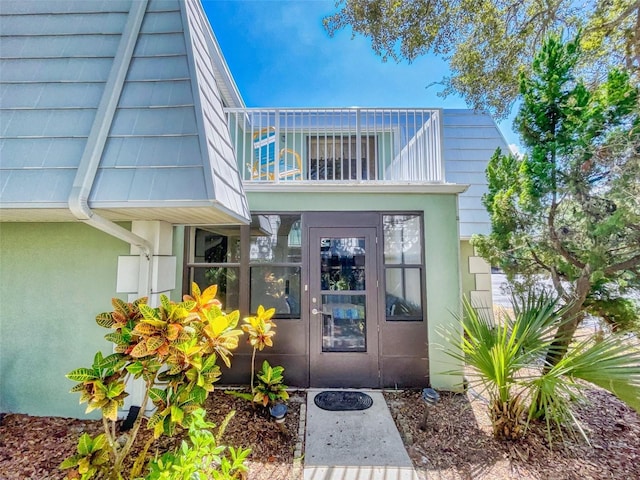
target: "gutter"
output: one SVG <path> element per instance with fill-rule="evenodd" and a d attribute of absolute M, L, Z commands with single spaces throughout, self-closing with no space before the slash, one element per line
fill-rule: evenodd
<path fill-rule="evenodd" d="M 128 16 L 106 85 L 77 170 L 68 200 L 68 208 L 77 219 L 93 227 L 140 249 L 141 253 L 140 280 L 139 296 L 147 296 L 152 292 L 150 283 L 153 248 L 150 242 L 96 213 L 89 207 L 88 199 L 94 184 L 103 151 L 124 84 L 143 19 L 147 8 L 148 0 L 137 0 L 132 2 Z"/>

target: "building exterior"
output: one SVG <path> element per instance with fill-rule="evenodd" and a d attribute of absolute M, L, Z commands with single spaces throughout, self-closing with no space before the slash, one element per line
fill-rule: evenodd
<path fill-rule="evenodd" d="M 496 148 L 508 148 L 491 117 L 464 110 L 420 109 L 249 109 L 244 104 L 198 0 L 3 1 L 0 10 L 0 364 L 0 410 L 33 414 L 79 416 L 83 412 L 70 401 L 65 373 L 89 362 L 96 350 L 109 348 L 93 318 L 109 308 L 110 297 L 134 298 L 148 294 L 155 303 L 162 292 L 178 301 L 191 282 L 219 285 L 219 297 L 226 309 L 248 315 L 260 305 L 277 308 L 275 346 L 263 355 L 273 364 L 283 364 L 288 385 L 364 387 L 425 386 L 455 390 L 461 379 L 443 373 L 453 367 L 440 347 L 439 329 L 452 323 L 463 292 L 486 304 L 490 285 L 488 266 L 474 256 L 468 237 L 489 231 L 488 218 L 481 205 L 485 165 Z M 226 383 L 248 383 L 250 351 L 245 345 L 234 356 L 232 369 L 222 372 Z"/>

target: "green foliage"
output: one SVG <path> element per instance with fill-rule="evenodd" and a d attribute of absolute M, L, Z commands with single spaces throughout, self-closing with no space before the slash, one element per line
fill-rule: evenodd
<path fill-rule="evenodd" d="M 640 5 L 634 0 L 592 0 L 578 4 L 569 0 L 560 0 L 552 3 L 527 0 L 516 2 L 490 1 L 416 0 L 408 2 L 381 0 L 339 0 L 339 11 L 323 19 L 325 27 L 330 35 L 350 26 L 354 35 L 360 34 L 370 38 L 373 50 L 386 61 L 389 57 L 397 61 L 405 59 L 410 62 L 422 55 L 432 53 L 447 59 L 451 75 L 440 82 L 444 87 L 443 96 L 453 93 L 460 95 L 475 108 L 489 111 L 500 117 L 506 116 L 518 93 L 519 73 L 530 71 L 535 54 L 548 34 L 562 32 L 572 36 L 582 29 L 581 45 L 588 53 L 580 59 L 578 66 L 582 75 L 589 79 L 589 83 L 598 83 L 607 69 L 616 68 L 627 71 L 637 82 L 640 68 L 640 47 L 636 24 L 640 9 Z"/>
<path fill-rule="evenodd" d="M 539 418 L 545 419 L 551 442 L 551 428 L 573 422 L 580 428 L 571 412 L 574 400 L 586 401 L 584 394 L 585 384 L 575 380 L 580 379 L 606 389 L 636 410 L 640 412 L 640 351 L 619 335 L 613 335 L 599 342 L 590 339 L 571 345 L 565 356 L 554 365 L 545 364 L 547 351 L 554 348 L 554 332 L 562 323 L 563 310 L 558 307 L 558 300 L 548 294 L 539 293 L 513 298 L 514 312 L 512 317 L 504 313 L 497 323 L 475 309 L 465 300 L 464 316 L 459 319 L 465 334 L 461 337 L 454 329 L 443 334 L 452 347 L 447 354 L 471 367 L 470 385 L 485 392 L 489 399 L 488 407 L 495 436 L 502 439 L 517 439 L 524 435 L 528 421 Z"/>
<path fill-rule="evenodd" d="M 289 388 L 283 384 L 284 379 L 283 375 L 284 367 L 280 366 L 272 367 L 265 359 L 261 370 L 257 375 L 257 380 L 254 392 L 253 402 L 260 404 L 264 406 L 272 405 L 278 401 L 284 401 L 288 400 L 289 396 L 285 389 Z"/>
<path fill-rule="evenodd" d="M 92 439 L 86 432 L 78 439 L 77 454 L 64 460 L 59 467 L 61 469 L 74 469 L 73 471 L 79 475 L 81 480 L 86 480 L 94 477 L 96 474 L 108 472 L 109 452 L 106 434 L 100 434 Z"/>
<path fill-rule="evenodd" d="M 161 305 L 155 308 L 148 306 L 144 297 L 130 304 L 113 298 L 114 311 L 99 314 L 95 319 L 98 324 L 113 331 L 104 337 L 115 344 L 116 353 L 105 357 L 98 351 L 91 368 L 80 368 L 69 373 L 66 377 L 79 383 L 71 391 L 81 393 L 80 401 L 88 403 L 87 412 L 97 409 L 102 411 L 105 435 L 111 458 L 109 468 L 111 478 L 121 478 L 122 463 L 128 454 L 135 439 L 143 417 L 139 415 L 123 446 L 117 441 L 115 424 L 118 412 L 127 394 L 125 388 L 128 377 L 143 380 L 145 387 L 143 406 L 150 398 L 156 408 L 147 422 L 147 428 L 152 429 L 154 439 L 164 435 L 172 435 L 192 424 L 192 417 L 204 403 L 222 373 L 216 360 L 221 359 L 230 367 L 231 351 L 238 347 L 238 338 L 243 332 L 236 328 L 239 318 L 237 310 L 227 315 L 223 312 L 219 301 L 215 300 L 216 287 L 212 286 L 201 292 L 197 285 L 192 284 L 192 295 L 185 295 L 183 302 L 175 303 L 161 295 Z"/>
<path fill-rule="evenodd" d="M 197 408 L 190 417 L 188 425 L 188 433 L 189 441 L 183 440 L 180 447 L 172 452 L 167 452 L 160 457 L 150 462 L 148 475 L 145 480 L 190 480 L 199 479 L 232 480 L 242 478 L 247 469 L 244 463 L 250 452 L 249 449 L 236 448 L 219 445 L 219 441 L 226 425 L 236 412 L 230 412 L 216 436 L 209 430 L 216 426 L 205 420 L 205 411 Z"/>
<path fill-rule="evenodd" d="M 580 37 L 566 43 L 553 36 L 548 38 L 532 63 L 532 71 L 520 75 L 520 90 L 523 102 L 515 122 L 528 153 L 521 158 L 496 151 L 487 168 L 488 192 L 482 200 L 491 217 L 492 233 L 488 236 L 475 236 L 472 243 L 489 262 L 504 269 L 509 276 L 542 274 L 550 276 L 564 301 L 573 305 L 572 316 L 586 305 L 593 305 L 590 311 L 615 322 L 620 329 L 631 327 L 629 316 L 638 308 L 620 300 L 624 289 L 640 287 L 640 174 L 640 92 L 625 71 L 610 69 L 606 80 L 596 88 L 589 88 L 577 77 L 577 67 L 583 56 Z"/>
<path fill-rule="evenodd" d="M 124 403 L 124 399 L 128 395 L 125 391 L 124 374 L 122 370 L 126 363 L 126 361 L 121 354 L 113 354 L 104 358 L 101 352 L 96 352 L 92 368 L 79 368 L 66 375 L 69 379 L 80 383 L 73 388 L 71 392 L 81 392 L 80 403 L 88 402 L 86 413 L 98 409 L 102 410 L 104 417 L 114 422 L 117 418 L 117 411 Z"/>

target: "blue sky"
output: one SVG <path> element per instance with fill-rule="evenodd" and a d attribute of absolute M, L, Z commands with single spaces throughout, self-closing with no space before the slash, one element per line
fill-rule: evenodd
<path fill-rule="evenodd" d="M 348 106 L 468 108 L 463 99 L 452 96 L 445 98 L 438 97 L 439 85 L 427 87 L 447 74 L 446 61 L 428 55 L 411 63 L 389 61 L 385 63 L 372 51 L 369 39 L 359 36 L 352 39 L 350 30 L 341 31 L 331 39 L 322 26 L 322 18 L 335 11 L 335 2 L 322 0 L 201 0 L 229 66 L 247 106 L 252 107 L 340 107 Z M 517 136 L 511 131 L 511 120 L 506 120 L 499 125 L 509 144 L 518 144 Z"/>

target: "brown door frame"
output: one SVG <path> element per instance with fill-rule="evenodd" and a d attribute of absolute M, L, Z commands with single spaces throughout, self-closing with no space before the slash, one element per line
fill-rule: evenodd
<path fill-rule="evenodd" d="M 329 227 L 309 226 L 308 244 L 309 248 L 309 304 L 309 372 L 310 386 L 327 387 L 380 387 L 379 341 L 379 296 L 377 236 L 378 232 L 377 226 Z M 314 314 L 313 309 L 320 310 L 322 295 L 332 294 L 330 290 L 321 290 L 320 279 L 320 240 L 325 237 L 363 237 L 365 241 L 365 290 L 361 290 L 366 295 L 366 335 L 366 352 L 323 352 L 322 341 L 323 313 Z"/>

